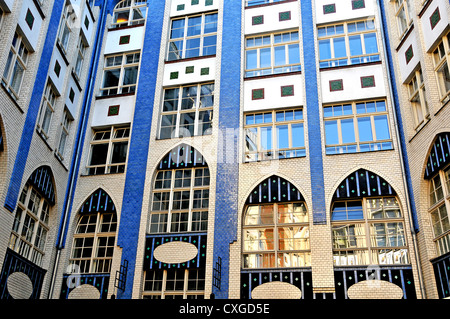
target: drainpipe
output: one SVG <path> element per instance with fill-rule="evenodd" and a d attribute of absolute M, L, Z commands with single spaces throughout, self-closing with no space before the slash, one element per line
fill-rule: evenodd
<path fill-rule="evenodd" d="M 87 89 L 80 114 L 80 122 L 78 128 L 76 143 L 72 159 L 72 164 L 69 177 L 68 187 L 66 191 L 66 200 L 60 226 L 56 248 L 57 249 L 53 267 L 48 298 L 52 300 L 54 291 L 56 278 L 57 274 L 61 252 L 64 247 L 65 235 L 65 230 L 68 223 L 75 185 L 76 177 L 78 173 L 84 140 L 84 133 L 86 129 L 91 102 L 94 90 L 97 68 L 96 64 L 99 59 L 106 20 L 106 12 L 105 10 L 108 0 L 103 0 L 103 3 L 100 9 L 99 21 L 94 42 L 93 53 L 87 81 Z"/>
<path fill-rule="evenodd" d="M 407 182 L 406 177 L 405 164 L 403 154 L 402 145 L 400 137 L 400 130 L 398 126 L 397 117 L 397 112 L 395 107 L 393 107 L 394 120 L 394 124 L 396 135 L 397 142 L 399 146 L 398 150 L 399 152 L 399 157 L 401 164 L 402 175 L 403 185 L 405 192 L 406 203 L 409 219 L 410 229 L 413 242 L 413 246 L 414 252 L 417 257 L 417 261 L 416 264 L 419 281 L 421 296 L 423 300 L 426 295 L 424 290 L 423 279 L 422 271 L 420 263 L 420 255 L 417 244 L 417 239 L 413 219 L 410 196 Z M 382 14 L 381 10 L 381 6 L 380 0 L 377 0 L 378 13 L 379 17 L 383 20 L 380 24 L 382 41 L 384 46 L 384 58 L 386 62 L 387 75 L 389 88 L 389 93 L 392 101 L 396 101 L 393 93 L 391 73 L 388 56 L 386 50 L 389 44 L 388 44 L 385 36 L 386 32 L 384 22 L 385 24 L 385 18 Z"/>

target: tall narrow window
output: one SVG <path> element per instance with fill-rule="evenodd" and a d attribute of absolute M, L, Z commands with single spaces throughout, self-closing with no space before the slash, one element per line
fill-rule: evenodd
<path fill-rule="evenodd" d="M 74 69 L 75 73 L 79 80 L 81 78 L 81 74 L 83 66 L 83 62 L 84 62 L 87 45 L 84 42 L 83 38 L 80 36 L 77 48 L 77 52 L 75 65 Z"/>
<path fill-rule="evenodd" d="M 415 71 L 415 73 L 413 77 L 408 85 L 409 91 L 410 101 L 412 108 L 414 119 L 416 129 L 418 129 L 426 120 L 429 115 L 429 110 L 427 101 L 426 96 L 425 85 L 421 69 Z"/>
<path fill-rule="evenodd" d="M 102 89 L 100 89 L 102 96 L 107 96 L 120 94 L 133 93 L 136 91 L 137 79 L 140 59 L 140 55 L 139 51 L 134 53 L 130 53 L 110 56 L 106 56 L 104 70 Z"/>
<path fill-rule="evenodd" d="M 61 124 L 61 131 L 59 143 L 57 151 L 57 155 L 62 159 L 64 159 L 64 154 L 66 149 L 66 145 L 67 143 L 70 130 L 70 126 L 73 119 L 69 112 L 66 110 L 64 110 L 63 118 Z"/>
<path fill-rule="evenodd" d="M 117 218 L 114 204 L 106 193 L 102 190 L 98 190 L 91 196 L 95 196 L 95 203 L 100 203 L 99 207 L 95 204 L 90 207 L 83 207 L 82 211 L 78 220 L 73 240 L 72 252 L 69 261 L 73 264 L 78 265 L 80 273 L 109 273 L 111 269 L 117 226 Z"/>
<path fill-rule="evenodd" d="M 71 21 L 75 17 L 71 15 L 74 14 L 72 6 L 68 5 L 66 5 L 59 30 L 58 38 L 58 42 L 66 55 L 67 55 L 69 47 L 71 31 L 70 25 Z"/>
<path fill-rule="evenodd" d="M 396 16 L 399 34 L 400 37 L 404 34 L 407 29 L 412 21 L 411 17 L 412 17 L 413 12 L 411 7 L 410 0 L 394 0 L 394 4 L 396 12 Z"/>
<path fill-rule="evenodd" d="M 50 126 L 52 117 L 55 110 L 56 94 L 50 82 L 48 81 L 46 86 L 42 100 L 38 122 L 37 128 L 39 132 L 44 139 L 48 139 L 49 137 Z"/>
<path fill-rule="evenodd" d="M 207 13 L 201 15 L 191 16 L 180 18 L 174 18 L 171 23 L 170 37 L 168 51 L 168 59 L 169 61 L 202 56 L 207 56 L 216 54 L 217 30 L 218 13 Z"/>
<path fill-rule="evenodd" d="M 443 104 L 450 100 L 450 80 L 449 61 L 450 43 L 449 45 L 450 37 L 448 33 L 447 35 L 442 37 L 442 40 L 437 46 L 433 53 L 434 68 L 440 94 L 441 103 Z"/>
<path fill-rule="evenodd" d="M 16 32 L 13 39 L 10 49 L 2 79 L 2 83 L 6 86 L 9 92 L 17 99 L 19 98 L 19 93 L 22 82 L 23 76 L 26 69 L 29 52 L 24 43 L 21 36 Z"/>

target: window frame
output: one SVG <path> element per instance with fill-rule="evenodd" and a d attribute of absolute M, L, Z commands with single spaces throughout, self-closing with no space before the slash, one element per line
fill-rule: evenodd
<path fill-rule="evenodd" d="M 298 28 L 296 29 L 287 31 L 261 34 L 249 36 L 245 38 L 245 68 L 244 73 L 246 78 L 283 73 L 297 72 L 301 71 L 300 42 L 299 34 L 300 35 Z M 286 64 L 276 65 L 276 48 L 280 48 L 284 46 L 284 57 Z M 261 66 L 261 51 L 270 49 L 270 66 Z M 289 63 L 290 53 L 290 46 L 298 45 L 298 62 L 293 63 Z M 256 59 L 255 63 L 257 68 L 248 68 L 249 60 L 249 53 L 254 51 L 256 52 Z M 289 34 L 289 40 L 287 41 L 282 40 L 285 35 Z M 253 41 L 255 44 L 249 47 L 249 41 Z M 280 42 L 276 42 L 276 37 L 279 36 L 281 40 Z M 257 39 L 261 39 L 261 43 L 256 45 Z M 264 44 L 264 40 L 269 38 L 269 42 Z M 298 35 L 292 40 L 293 34 Z"/>
<path fill-rule="evenodd" d="M 218 24 L 219 16 L 217 11 L 213 12 L 208 12 L 180 17 L 175 17 L 170 20 L 170 24 L 168 40 L 167 54 L 166 57 L 167 61 L 179 61 L 184 59 L 206 57 L 211 56 L 215 56 L 217 51 L 217 44 Z M 188 35 L 189 19 L 193 19 L 201 17 L 200 28 L 201 26 L 200 34 Z M 198 48 L 198 55 L 187 55 L 186 53 L 189 49 L 186 44 L 189 40 L 193 40 L 199 38 L 200 42 Z M 174 30 L 174 21 L 180 21 L 184 20 L 182 36 L 172 38 L 172 33 Z M 216 31 L 205 33 L 206 19 L 207 16 L 213 16 L 216 15 L 216 21 L 211 23 L 216 25 L 215 30 Z M 203 41 L 208 37 L 215 37 L 215 44 L 208 47 L 214 47 L 214 53 L 205 52 L 206 46 Z M 175 42 L 181 42 L 181 49 L 171 50 L 172 47 L 176 48 Z M 181 50 L 181 56 L 178 54 Z"/>
<path fill-rule="evenodd" d="M 134 52 L 129 52 L 118 54 L 105 55 L 104 65 L 102 79 L 102 84 L 100 88 L 100 96 L 114 96 L 124 94 L 135 94 L 138 85 L 141 55 L 141 51 L 132 51 Z M 119 70 L 118 84 L 114 86 L 105 86 L 108 75 L 106 73 Z M 125 76 L 127 69 L 132 69 L 137 67 L 135 83 L 128 84 L 124 84 Z M 108 66 L 108 60 L 112 58 L 112 65 Z M 132 62 L 130 63 L 127 62 L 128 57 L 132 57 Z M 120 56 L 120 63 L 116 63 L 116 59 Z"/>
<path fill-rule="evenodd" d="M 38 120 L 37 126 L 37 130 L 41 137 L 42 137 L 46 140 L 48 140 L 50 136 L 51 123 L 53 116 L 55 112 L 57 100 L 57 95 L 50 80 L 48 80 L 43 94 L 42 99 Z"/>
<path fill-rule="evenodd" d="M 393 137 L 392 139 L 390 120 L 388 109 L 387 100 L 385 99 L 376 99 L 372 100 L 368 100 L 354 101 L 336 104 L 323 105 L 323 111 L 325 147 L 326 155 L 345 154 L 351 153 L 368 152 L 393 149 Z M 377 139 L 375 118 L 380 116 L 385 116 L 388 129 L 389 139 Z M 369 118 L 371 131 L 372 141 L 361 141 L 358 119 L 362 119 L 363 118 Z M 352 119 L 354 142 L 344 143 L 342 125 L 342 121 L 348 120 Z M 357 109 L 357 105 L 374 103 L 375 107 L 377 102 L 383 102 L 385 110 L 381 111 L 358 113 Z M 327 137 L 330 132 L 327 132 L 327 123 L 336 122 L 336 128 L 338 136 L 338 144 L 327 144 Z M 338 107 L 342 106 L 343 112 L 345 112 L 345 106 L 351 105 L 352 114 L 346 114 L 334 116 L 325 116 L 325 109 L 330 108 Z M 366 146 L 367 149 L 361 150 L 361 146 Z"/>
<path fill-rule="evenodd" d="M 61 131 L 59 140 L 58 147 L 55 151 L 57 156 L 62 160 L 64 160 L 64 154 L 66 150 L 66 146 L 68 145 L 68 138 L 70 134 L 71 124 L 74 119 L 72 117 L 67 109 L 64 109 L 61 124 Z"/>
<path fill-rule="evenodd" d="M 146 21 L 147 11 L 147 1 L 143 0 L 123 0 L 116 5 L 113 11 L 111 24 L 110 27 L 111 29 L 131 26 L 139 26 L 144 25 Z M 116 14 L 120 13 L 124 13 L 128 11 L 128 19 L 123 22 L 117 22 L 117 18 Z M 143 18 L 135 19 L 134 18 L 130 19 L 133 15 L 135 9 L 138 9 L 140 13 L 144 14 Z M 140 9 L 145 8 L 145 13 Z"/>
<path fill-rule="evenodd" d="M 411 5 L 410 0 L 394 0 L 393 3 L 395 11 L 395 15 L 397 24 L 399 38 L 403 37 L 403 36 L 409 28 L 413 21 L 412 18 Z M 401 16 L 402 12 L 404 13 L 404 18 L 403 20 Z M 404 20 L 404 26 L 402 23 Z"/>
<path fill-rule="evenodd" d="M 200 83 L 170 87 L 164 88 L 162 106 L 159 120 L 158 139 L 169 139 L 173 138 L 212 135 L 212 128 L 214 112 L 215 82 L 204 82 Z M 188 90 L 194 87 L 196 88 L 195 102 L 193 107 L 183 109 L 183 102 L 190 99 L 189 95 L 184 96 L 185 89 Z M 193 133 L 181 123 L 184 114 L 195 113 L 194 119 L 193 126 Z M 176 105 L 175 110 L 164 111 L 165 103 L 173 101 Z M 203 97 L 211 97 L 212 101 L 211 105 L 203 107 L 201 105 Z M 174 90 L 178 96 L 174 99 L 166 99 L 166 93 L 170 90 Z M 203 95 L 201 89 L 205 86 L 212 86 L 211 94 Z M 209 112 L 209 122 L 203 122 L 203 118 L 200 116 L 202 112 Z M 172 117 L 171 125 L 165 125 L 164 120 L 166 118 Z M 170 135 L 163 134 L 163 130 L 172 128 Z M 173 117 L 175 117 L 175 125 L 173 125 Z M 203 125 L 210 126 L 205 129 Z"/>
<path fill-rule="evenodd" d="M 290 202 L 283 202 L 260 204 L 248 205 L 244 208 L 244 212 L 242 222 L 242 247 L 241 252 L 243 269 L 260 269 L 275 268 L 279 269 L 292 268 L 307 267 L 311 266 L 311 250 L 309 233 L 310 229 L 309 212 L 304 201 L 292 201 Z M 273 245 L 272 249 L 246 249 L 246 242 L 253 239 L 246 239 L 246 231 L 260 231 L 263 230 L 272 230 L 272 239 L 268 239 L 268 243 Z M 303 220 L 295 222 L 279 222 L 279 207 L 285 205 L 292 205 L 293 210 L 295 205 L 300 205 L 297 207 L 302 207 Z M 285 237 L 279 237 L 280 231 L 286 228 L 299 228 L 305 232 L 305 236 L 300 238 L 293 237 L 289 238 Z M 262 222 L 251 224 L 246 223 L 247 215 L 252 207 L 258 207 L 258 218 L 266 220 Z M 298 265 L 286 266 L 284 258 L 280 259 L 279 255 L 287 257 L 285 255 L 289 256 L 289 262 L 292 262 L 296 255 L 300 255 L 304 265 Z M 272 207 L 272 222 L 269 222 L 268 217 L 263 217 L 262 211 L 262 207 Z M 282 239 L 292 239 L 291 248 L 283 249 L 280 246 Z M 254 240 L 257 246 L 261 247 L 261 244 L 265 245 L 265 241 L 259 237 Z M 255 258 L 256 263 L 253 267 L 245 258 Z M 293 246 L 297 246 L 295 250 Z M 296 238 L 299 241 L 295 242 Z"/>
<path fill-rule="evenodd" d="M 450 101 L 450 33 L 445 34 L 437 45 L 432 54 L 434 66 L 434 71 L 439 90 L 440 98 L 441 103 L 444 104 Z"/>
<path fill-rule="evenodd" d="M 303 107 L 299 107 L 295 108 L 263 110 L 258 112 L 246 112 L 244 115 L 244 128 L 245 150 L 244 149 L 245 162 L 252 162 L 256 161 L 267 160 L 302 157 L 306 156 L 305 137 L 305 128 L 303 112 Z M 288 125 L 288 148 L 279 148 L 278 144 L 280 136 L 278 135 L 277 128 Z M 263 128 L 270 128 L 271 140 L 271 149 L 263 149 L 261 139 L 263 135 L 261 132 Z M 303 133 L 301 144 L 304 146 L 294 147 L 293 132 L 293 126 L 300 125 Z M 256 130 L 256 143 L 251 143 L 256 147 L 256 151 L 250 151 L 248 147 L 250 139 L 248 137 L 250 132 Z M 247 124 L 247 117 L 253 116 L 255 120 L 255 124 Z M 292 120 L 286 120 L 286 113 L 292 112 Z M 284 113 L 282 121 L 277 121 L 277 115 L 282 113 Z M 256 123 L 256 116 L 261 115 L 262 121 L 261 123 Z M 269 114 L 271 119 L 270 122 L 265 122 L 265 116 Z M 300 114 L 300 118 L 295 118 L 298 111 Z"/>
<path fill-rule="evenodd" d="M 126 167 L 128 159 L 129 148 L 131 131 L 130 126 L 113 126 L 115 125 L 102 129 L 98 129 L 93 131 L 92 138 L 90 144 L 89 154 L 88 158 L 89 160 L 86 166 L 86 175 L 99 175 L 117 173 L 121 173 L 125 172 Z M 103 144 L 108 144 L 108 150 L 106 156 L 106 163 L 93 165 L 92 164 L 93 149 L 95 145 L 100 145 Z M 122 143 L 127 142 L 126 158 L 124 162 L 116 163 L 112 163 L 113 157 L 114 144 Z M 96 134 L 107 134 L 109 131 L 109 138 L 104 138 L 96 139 Z M 123 130 L 125 135 L 120 137 L 115 137 L 116 133 Z M 114 167 L 116 171 L 111 171 Z M 100 170 L 98 173 L 98 168 Z"/>
<path fill-rule="evenodd" d="M 317 31 L 317 38 L 319 49 L 319 65 L 320 69 L 333 68 L 333 67 L 357 65 L 368 63 L 381 61 L 381 56 L 378 33 L 374 18 L 345 21 L 338 23 L 322 25 L 318 26 Z M 377 52 L 373 53 L 367 53 L 366 41 L 365 36 L 374 33 Z M 360 54 L 351 55 L 351 51 L 350 38 L 359 36 L 359 41 L 361 52 Z M 344 39 L 345 56 L 336 57 L 335 46 L 335 39 Z M 322 59 L 320 55 L 326 52 L 320 50 L 321 43 L 325 43 L 327 40 L 329 44 L 329 52 L 330 57 Z M 325 30 L 326 34 L 328 29 L 338 30 L 335 27 L 342 27 L 342 32 L 338 33 L 333 33 L 321 35 L 321 30 Z M 349 26 L 354 24 L 355 30 L 362 23 L 364 26 L 364 30 L 349 31 Z"/>
<path fill-rule="evenodd" d="M 27 64 L 30 52 L 25 43 L 22 36 L 16 31 L 10 47 L 9 53 L 6 64 L 4 72 L 2 76 L 2 83 L 6 88 L 12 95 L 15 100 L 19 100 L 19 92 L 21 88 L 23 80 L 23 76 L 27 69 Z M 16 77 L 16 66 L 21 69 L 21 75 L 19 71 L 20 78 L 17 84 L 17 90 L 13 85 L 13 81 Z"/>
<path fill-rule="evenodd" d="M 426 92 L 425 85 L 421 68 L 415 71 L 412 78 L 408 84 L 407 83 L 408 88 L 409 98 L 413 115 L 415 126 L 416 132 L 430 117 L 429 106 L 426 97 Z"/>
<path fill-rule="evenodd" d="M 340 200 L 333 201 L 331 207 L 330 212 L 333 252 L 333 261 L 335 266 L 343 266 L 393 264 L 410 264 L 409 249 L 407 242 L 407 230 L 405 226 L 405 222 L 400 203 L 396 196 L 377 196 L 375 197 L 364 197 L 356 199 Z M 395 201 L 398 215 L 393 217 L 387 217 L 383 208 L 383 216 L 380 218 L 369 218 L 369 202 L 379 200 L 384 202 L 391 199 Z M 334 208 L 337 203 L 346 203 L 346 205 L 352 202 L 360 202 L 362 218 L 346 218 L 335 220 L 333 218 Z M 398 241 L 400 236 L 404 245 L 378 245 L 377 240 L 377 235 L 375 227 L 382 226 L 385 232 L 380 235 L 384 234 L 386 242 L 390 240 L 388 229 L 393 226 L 397 227 L 401 224 L 401 231 L 395 234 L 398 238 L 394 241 Z M 407 258 L 400 262 L 387 263 L 387 261 L 383 262 L 379 259 L 384 254 L 386 255 L 389 250 L 398 252 Z M 335 229 L 347 229 L 352 226 L 359 226 L 357 232 L 343 237 L 336 237 Z M 362 258 L 361 262 L 357 262 L 356 255 Z M 341 241 L 341 246 L 345 243 L 345 247 L 338 246 L 338 241 Z M 358 244 L 348 246 L 351 241 Z M 354 260 L 354 263 L 349 264 L 348 260 Z M 346 262 L 342 263 L 343 259 Z"/>
<path fill-rule="evenodd" d="M 210 189 L 210 183 L 211 173 L 208 167 L 191 167 L 193 168 L 166 169 L 157 171 L 153 183 L 151 205 L 149 220 L 148 233 L 152 234 L 169 233 L 177 233 L 207 231 L 208 226 L 209 206 L 210 198 L 211 194 Z M 186 182 L 185 173 L 190 171 L 189 186 L 183 185 L 180 187 L 175 186 L 177 181 Z M 200 213 L 198 221 L 194 219 L 194 213 Z M 201 179 L 201 185 L 195 186 L 196 179 Z M 155 201 L 156 194 L 160 194 L 161 201 Z M 182 179 L 177 178 L 177 171 L 182 173 Z M 199 207 L 195 207 L 195 201 L 201 201 Z M 170 171 L 170 179 L 163 176 Z M 202 171 L 201 176 L 196 175 L 198 171 Z M 189 191 L 189 198 L 183 197 Z M 196 192 L 202 196 L 196 198 Z M 165 186 L 168 181 L 170 187 L 163 187 Z M 181 219 L 182 215 L 187 216 L 187 218 Z M 175 193 L 179 193 L 179 197 L 175 197 Z M 155 209 L 155 205 L 159 205 L 159 209 Z M 156 186 L 161 181 L 161 187 Z M 161 173 L 163 178 L 158 180 Z M 207 191 L 207 197 L 203 197 Z M 208 205 L 204 206 L 205 200 Z M 182 206 L 187 204 L 187 208 Z M 161 209 L 164 204 L 165 209 Z M 179 216 L 178 221 L 176 216 Z"/>

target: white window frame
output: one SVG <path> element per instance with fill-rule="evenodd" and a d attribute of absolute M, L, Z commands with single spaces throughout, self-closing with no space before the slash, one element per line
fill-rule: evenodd
<path fill-rule="evenodd" d="M 57 96 L 50 81 L 47 81 L 47 85 L 46 85 L 42 99 L 39 117 L 37 125 L 37 129 L 39 133 L 45 140 L 49 139 L 52 118 L 55 111 L 56 103 Z"/>
<path fill-rule="evenodd" d="M 116 5 L 114 9 L 113 16 L 111 24 L 111 28 L 116 28 L 128 26 L 136 26 L 145 24 L 146 19 L 147 1 L 143 0 L 123 0 Z M 117 22 L 118 16 L 124 13 L 128 13 L 128 19 L 125 21 Z M 142 17 L 137 19 L 133 18 L 134 11 L 137 10 L 145 15 Z M 144 9 L 144 12 L 141 10 Z"/>
<path fill-rule="evenodd" d="M 64 156 L 66 148 L 68 144 L 68 139 L 70 132 L 71 123 L 73 119 L 68 110 L 66 108 L 63 113 L 63 116 L 61 124 L 61 132 L 58 147 L 56 151 L 57 156 L 62 160 L 64 160 Z"/>
<path fill-rule="evenodd" d="M 23 80 L 23 76 L 27 68 L 27 64 L 28 58 L 30 53 L 23 40 L 23 38 L 16 30 L 10 49 L 5 69 L 3 75 L 2 79 L 2 83 L 13 96 L 16 100 L 19 99 L 19 92 L 22 85 Z M 19 77 L 18 82 L 15 75 L 19 74 Z M 15 78 L 17 82 L 16 85 L 12 85 L 14 84 Z M 21 71 L 21 74 L 19 73 L 16 72 Z"/>
<path fill-rule="evenodd" d="M 100 96 L 109 96 L 114 95 L 131 93 L 135 93 L 137 88 L 139 78 L 140 54 L 140 50 L 135 52 L 128 52 L 123 54 L 111 55 L 105 56 L 105 62 L 103 75 L 102 86 L 100 89 Z M 105 87 L 106 83 L 105 84 L 106 76 L 107 72 L 117 70 L 119 71 L 118 85 L 116 86 Z M 136 80 L 135 83 L 127 84 L 123 84 L 125 77 L 126 69 L 133 68 L 137 68 Z M 129 63 L 128 59 L 132 59 Z M 120 57 L 120 61 L 118 60 Z"/>
<path fill-rule="evenodd" d="M 426 93 L 425 84 L 423 79 L 423 75 L 421 69 L 418 69 L 414 74 L 411 80 L 408 84 L 409 96 L 409 100 L 411 104 L 414 120 L 415 126 L 415 130 L 417 130 L 430 118 L 428 103 L 426 97 Z"/>
<path fill-rule="evenodd" d="M 440 100 L 443 105 L 449 101 L 450 101 L 450 33 L 442 37 L 442 41 L 438 44 L 433 52 L 434 69 L 440 95 Z"/>
<path fill-rule="evenodd" d="M 411 5 L 410 0 L 394 0 L 395 14 L 397 22 L 399 37 L 400 38 L 405 34 L 412 22 L 412 9 Z"/>

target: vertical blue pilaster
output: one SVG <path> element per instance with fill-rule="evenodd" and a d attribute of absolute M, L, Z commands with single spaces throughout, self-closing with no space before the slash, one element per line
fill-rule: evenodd
<path fill-rule="evenodd" d="M 317 80 L 317 75 L 315 41 L 314 37 L 315 33 L 312 6 L 312 1 L 301 1 L 301 12 L 304 61 L 304 68 L 306 100 L 306 109 L 308 124 L 308 130 L 311 188 L 312 198 L 313 224 L 322 224 L 326 222 L 326 212 L 324 183 L 321 134 L 320 128 L 321 122 L 319 107 Z"/>
<path fill-rule="evenodd" d="M 216 186 L 213 265 L 220 256 L 222 260 L 221 277 L 221 285 L 220 290 L 213 286 L 212 291 L 217 299 L 224 299 L 228 298 L 229 274 L 229 245 L 237 239 L 238 193 L 239 165 L 238 154 L 238 134 L 240 114 L 241 48 L 241 32 L 242 0 L 225 0 L 223 4 L 223 17 L 222 44 L 222 54 L 220 80 L 220 98 L 218 127 L 219 131 Z"/>
<path fill-rule="evenodd" d="M 126 281 L 125 291 L 118 290 L 117 299 L 131 299 L 133 285 L 142 208 L 142 200 L 144 189 L 150 138 L 151 127 L 160 49 L 165 6 L 165 0 L 153 0 L 148 2 L 145 36 L 143 48 L 141 54 L 140 72 L 134 114 L 129 150 L 125 184 L 117 244 L 122 248 L 122 262 L 128 259 L 128 271 Z"/>
<path fill-rule="evenodd" d="M 398 99 L 398 94 L 393 63 L 388 31 L 388 25 L 386 19 L 386 15 L 383 0 L 377 1 L 380 8 L 381 18 L 381 22 L 383 27 L 384 47 L 386 51 L 388 68 L 390 79 L 394 105 L 396 113 L 396 118 L 398 126 L 398 133 L 399 135 L 404 165 L 405 174 L 407 186 L 407 196 L 409 196 L 411 212 L 415 231 L 419 233 L 419 225 L 418 223 L 412 184 L 410 169 L 407 153 L 406 142 L 402 120 L 400 103 Z"/>
<path fill-rule="evenodd" d="M 48 71 L 56 39 L 63 7 L 65 0 L 54 0 L 53 9 L 50 18 L 39 64 L 30 100 L 20 141 L 5 201 L 5 207 L 13 213 L 16 205 L 27 160 L 38 114 L 41 100 L 47 78 Z"/>

